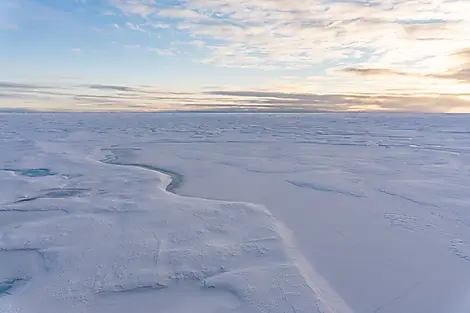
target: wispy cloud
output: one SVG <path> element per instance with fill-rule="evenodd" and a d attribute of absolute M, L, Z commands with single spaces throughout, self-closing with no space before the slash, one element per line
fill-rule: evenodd
<path fill-rule="evenodd" d="M 146 17 L 152 14 L 156 11 L 156 1 L 152 0 L 138 0 L 140 1 L 132 0 L 109 0 L 113 5 L 124 13 L 129 15 L 136 14 L 141 16 Z"/>
<path fill-rule="evenodd" d="M 450 73 L 446 73 L 438 75 L 438 74 L 434 76 L 448 79 L 452 79 L 466 83 L 470 85 L 470 48 L 466 48 L 455 53 L 454 56 L 458 58 L 461 63 L 457 67 L 450 70 Z"/>
<path fill-rule="evenodd" d="M 173 51 L 164 49 L 154 48 L 149 48 L 146 50 L 157 53 L 158 55 L 165 56 L 173 56 L 176 54 Z"/>
<path fill-rule="evenodd" d="M 391 76 L 395 75 L 400 76 L 423 77 L 423 75 L 421 74 L 415 74 L 391 69 L 381 68 L 360 68 L 348 67 L 341 70 L 343 71 L 343 72 L 355 74 L 363 76 L 373 76 L 378 75 Z"/>
<path fill-rule="evenodd" d="M 48 89 L 53 88 L 50 86 L 34 84 L 23 83 L 9 82 L 1 82 L 0 80 L 0 90 L 5 89 L 22 89 L 29 90 L 44 89 Z"/>
<path fill-rule="evenodd" d="M 148 25 L 156 29 L 167 29 L 171 27 L 171 25 L 166 23 L 157 22 L 155 23 L 149 23 L 145 24 Z"/>
<path fill-rule="evenodd" d="M 200 48 L 204 47 L 207 44 L 204 41 L 200 40 L 192 40 L 187 42 L 186 43 L 186 44 L 196 46 Z"/>
<path fill-rule="evenodd" d="M 82 86 L 90 89 L 103 90 L 125 91 L 126 92 L 134 92 L 138 90 L 138 89 L 126 86 L 110 85 L 94 84 L 90 84 L 92 85 L 84 85 Z"/>
<path fill-rule="evenodd" d="M 139 25 L 134 24 L 130 22 L 127 22 L 126 24 L 128 28 L 134 31 L 140 31 L 138 32 L 148 33 L 148 31 L 144 29 Z"/>
<path fill-rule="evenodd" d="M 197 12 L 192 10 L 177 8 L 170 8 L 168 9 L 164 9 L 159 11 L 158 14 L 159 16 L 172 18 L 183 19 L 196 19 L 200 20 L 203 16 Z"/>

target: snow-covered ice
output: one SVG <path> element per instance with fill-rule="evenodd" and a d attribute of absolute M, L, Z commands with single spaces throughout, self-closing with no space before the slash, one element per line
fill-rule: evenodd
<path fill-rule="evenodd" d="M 108 313 L 149 312 L 210 313 L 292 312 L 305 313 L 468 313 L 470 309 L 470 126 L 467 115 L 330 114 L 0 114 L 0 313 Z"/>

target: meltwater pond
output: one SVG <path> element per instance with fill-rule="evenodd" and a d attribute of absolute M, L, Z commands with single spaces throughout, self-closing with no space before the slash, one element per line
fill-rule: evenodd
<path fill-rule="evenodd" d="M 24 281 L 26 280 L 18 278 L 20 279 L 15 279 L 3 281 L 0 281 L 0 297 L 3 295 L 8 295 L 10 290 L 12 290 L 16 285 L 26 282 Z"/>
<path fill-rule="evenodd" d="M 14 172 L 15 174 L 23 176 L 32 177 L 38 177 L 53 176 L 57 174 L 53 172 L 49 169 L 45 168 L 34 168 L 32 169 L 3 169 L 6 171 Z"/>

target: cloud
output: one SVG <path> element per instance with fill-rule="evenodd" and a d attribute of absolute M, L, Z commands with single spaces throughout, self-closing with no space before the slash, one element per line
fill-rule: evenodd
<path fill-rule="evenodd" d="M 33 84 L 18 83 L 12 82 L 1 82 L 0 80 L 0 90 L 5 89 L 23 89 L 27 90 L 32 89 L 32 90 L 41 89 L 48 89 L 52 87 L 48 86 Z"/>
<path fill-rule="evenodd" d="M 144 33 L 148 33 L 148 31 L 142 28 L 138 25 L 136 25 L 130 22 L 126 22 L 127 27 L 132 30 L 135 31 L 139 31 Z"/>
<path fill-rule="evenodd" d="M 458 66 L 450 71 L 452 72 L 439 75 L 436 75 L 436 77 L 451 79 L 470 84 L 470 48 L 465 48 L 455 53 L 454 56 L 462 63 Z"/>
<path fill-rule="evenodd" d="M 435 21 L 431 20 L 430 22 L 424 23 L 407 23 L 403 25 L 404 29 L 410 38 L 417 40 L 451 40 L 457 37 L 464 36 L 466 32 L 465 27 L 468 27 L 465 22 L 459 21 L 447 21 L 441 20 Z"/>
<path fill-rule="evenodd" d="M 394 75 L 398 76 L 419 77 L 424 77 L 425 75 L 406 72 L 401 71 L 392 69 L 382 68 L 360 68 L 348 67 L 341 70 L 342 71 L 346 73 L 350 73 L 362 76 L 374 76 L 378 75 L 389 76 L 394 76 Z"/>
<path fill-rule="evenodd" d="M 34 111 L 23 108 L 4 108 L 0 107 L 0 113 L 29 113 L 34 112 Z M 1 98 L 1 94 L 0 96 Z"/>
<path fill-rule="evenodd" d="M 433 77 L 441 79 L 448 79 L 458 81 L 464 83 L 470 84 L 470 64 L 465 68 L 459 69 L 455 72 L 446 74 L 435 74 L 431 77 Z"/>
<path fill-rule="evenodd" d="M 403 64 L 444 56 L 459 49 L 463 45 L 470 42 L 470 18 L 462 12 L 470 11 L 470 5 L 464 1 L 418 0 L 411 3 L 405 1 L 387 0 L 374 2 L 350 0 L 335 1 L 317 0 L 261 0 L 254 2 L 250 0 L 189 0 L 177 3 L 173 6 L 166 4 L 157 4 L 153 1 L 111 1 L 122 8 L 123 4 L 134 9 L 126 9 L 127 14 L 143 15 L 134 8 L 141 5 L 145 7 L 145 17 L 151 22 L 158 17 L 169 18 L 178 30 L 188 33 L 194 40 L 212 42 L 204 46 L 206 57 L 200 58 L 199 62 L 225 67 L 257 68 L 266 69 L 297 69 L 335 63 L 355 64 L 368 62 L 379 68 L 388 68 L 392 65 Z M 453 40 L 456 36 L 462 39 L 459 43 Z M 431 41 L 446 41 L 438 44 Z"/>
<path fill-rule="evenodd" d="M 72 48 L 72 52 L 74 52 L 78 53 L 82 51 L 80 48 Z"/>
<path fill-rule="evenodd" d="M 111 3 L 118 9 L 124 13 L 128 15 L 132 15 L 134 14 L 139 15 L 143 17 L 146 17 L 154 13 L 156 9 L 155 5 L 157 1 L 151 0 L 138 0 L 140 1 L 132 0 L 110 0 Z"/>
<path fill-rule="evenodd" d="M 470 47 L 463 49 L 453 54 L 455 56 L 461 60 L 466 63 L 470 63 Z"/>
<path fill-rule="evenodd" d="M 263 91 L 230 91 L 218 90 L 216 91 L 210 91 L 206 92 L 206 94 L 226 96 L 246 97 L 265 98 L 288 99 L 311 99 L 315 95 L 308 93 L 285 93 L 281 92 Z"/>
<path fill-rule="evenodd" d="M 22 98 L 24 97 L 20 94 L 16 93 L 0 93 L 0 99 L 2 98 L 9 99 L 13 99 Z"/>
<path fill-rule="evenodd" d="M 191 60 L 209 66 L 250 69 L 254 71 L 223 72 L 231 78 L 223 80 L 244 85 L 257 81 L 245 90 L 222 89 L 185 96 L 180 92 L 160 91 L 141 86 L 133 87 L 104 85 L 74 86 L 69 90 L 46 90 L 42 87 L 36 88 L 8 87 L 8 95 L 36 95 L 40 97 L 62 97 L 85 104 L 93 98 L 102 103 L 118 103 L 120 108 L 133 105 L 142 105 L 159 107 L 191 105 L 202 107 L 211 104 L 239 107 L 245 105 L 307 107 L 343 111 L 365 107 L 372 109 L 408 110 L 412 106 L 424 111 L 449 110 L 442 101 L 446 101 L 451 105 L 468 106 L 468 100 L 458 100 L 458 95 L 469 91 L 470 77 L 470 0 L 420 0 L 411 1 L 389 0 L 198 0 L 170 1 L 147 0 L 104 0 L 109 6 L 104 7 L 107 22 L 105 30 L 96 29 L 103 33 L 117 35 L 110 27 L 121 28 L 120 36 L 139 35 L 128 30 L 145 33 L 164 33 L 157 44 L 127 45 L 129 49 L 144 48 L 159 55 L 179 57 L 190 55 Z M 56 25 L 70 23 L 71 16 L 33 0 L 1 0 L 0 20 L 3 25 L 26 25 L 26 22 L 52 20 Z M 434 96 L 409 97 L 410 93 L 419 94 L 430 93 Z M 177 52 L 174 44 L 182 45 L 186 54 Z M 450 89 L 455 96 L 444 96 Z M 261 70 L 274 71 L 266 75 Z M 75 88 L 86 89 L 79 93 Z"/>
<path fill-rule="evenodd" d="M 1 95 L 0 106 L 4 103 L 17 107 L 30 108 L 30 102 L 38 105 L 45 110 L 65 108 L 76 111 L 91 110 L 116 111 L 133 111 L 141 109 L 159 111 L 191 110 L 232 111 L 257 111 L 255 110 L 292 112 L 296 111 L 309 112 L 390 111 L 409 112 L 470 112 L 470 95 L 440 94 L 430 94 L 416 95 L 398 94 L 380 95 L 368 93 L 340 93 L 336 94 L 300 93 L 287 93 L 270 90 L 241 90 L 215 89 L 204 92 L 190 92 L 167 90 L 149 86 L 132 86 L 97 84 L 73 85 L 64 86 L 25 84 L 13 82 L 0 82 Z"/>
<path fill-rule="evenodd" d="M 449 69 L 446 73 L 416 73 L 408 72 L 387 68 L 361 68 L 349 67 L 341 69 L 342 72 L 354 74 L 361 76 L 399 76 L 421 78 L 443 79 L 448 80 L 453 80 L 458 81 L 462 83 L 470 83 L 470 47 L 462 50 L 451 54 L 461 60 L 460 66 L 453 68 Z"/>
<path fill-rule="evenodd" d="M 149 48 L 146 50 L 153 52 L 154 52 L 162 56 L 173 56 L 176 54 L 173 51 L 164 49 L 154 48 Z"/>
<path fill-rule="evenodd" d="M 138 91 L 138 89 L 130 87 L 125 86 L 111 85 L 92 84 L 90 85 L 83 85 L 81 86 L 86 87 L 91 89 L 102 90 L 109 90 L 120 91 L 133 92 Z"/>
<path fill-rule="evenodd" d="M 201 48 L 205 46 L 207 44 L 204 41 L 200 40 L 192 40 L 187 42 L 186 43 L 186 44 L 194 46 Z"/>
<path fill-rule="evenodd" d="M 264 91 L 210 91 L 209 94 L 213 94 L 244 98 L 249 98 L 249 100 L 241 100 L 246 103 L 256 104 L 252 107 L 256 108 L 258 104 L 273 106 L 279 109 L 280 106 L 286 110 L 290 108 L 309 110 L 318 110 L 334 112 L 363 111 L 386 111 L 409 112 L 449 112 L 453 111 L 457 108 L 462 111 L 470 112 L 470 101 L 454 95 L 442 95 L 438 94 L 420 95 L 405 95 L 401 94 L 389 95 L 359 94 L 322 94 L 300 93 L 288 93 Z"/>
<path fill-rule="evenodd" d="M 203 15 L 201 15 L 195 11 L 184 9 L 175 8 L 171 8 L 169 9 L 164 9 L 159 11 L 158 14 L 160 16 L 172 18 L 183 19 L 201 19 Z"/>
<path fill-rule="evenodd" d="M 171 27 L 170 25 L 165 23 L 158 22 L 156 23 L 149 23 L 148 25 L 156 29 L 167 29 Z"/>

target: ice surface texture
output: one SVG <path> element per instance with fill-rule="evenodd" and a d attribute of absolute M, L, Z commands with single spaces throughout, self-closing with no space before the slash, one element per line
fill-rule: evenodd
<path fill-rule="evenodd" d="M 470 145 L 468 117 L 447 115 L 391 115 L 371 114 L 299 115 L 75 114 L 0 114 L 0 142 L 3 146 L 0 165 L 0 313 L 44 313 L 205 312 L 256 313 L 261 312 L 338 313 L 469 312 L 470 298 L 470 192 Z"/>

